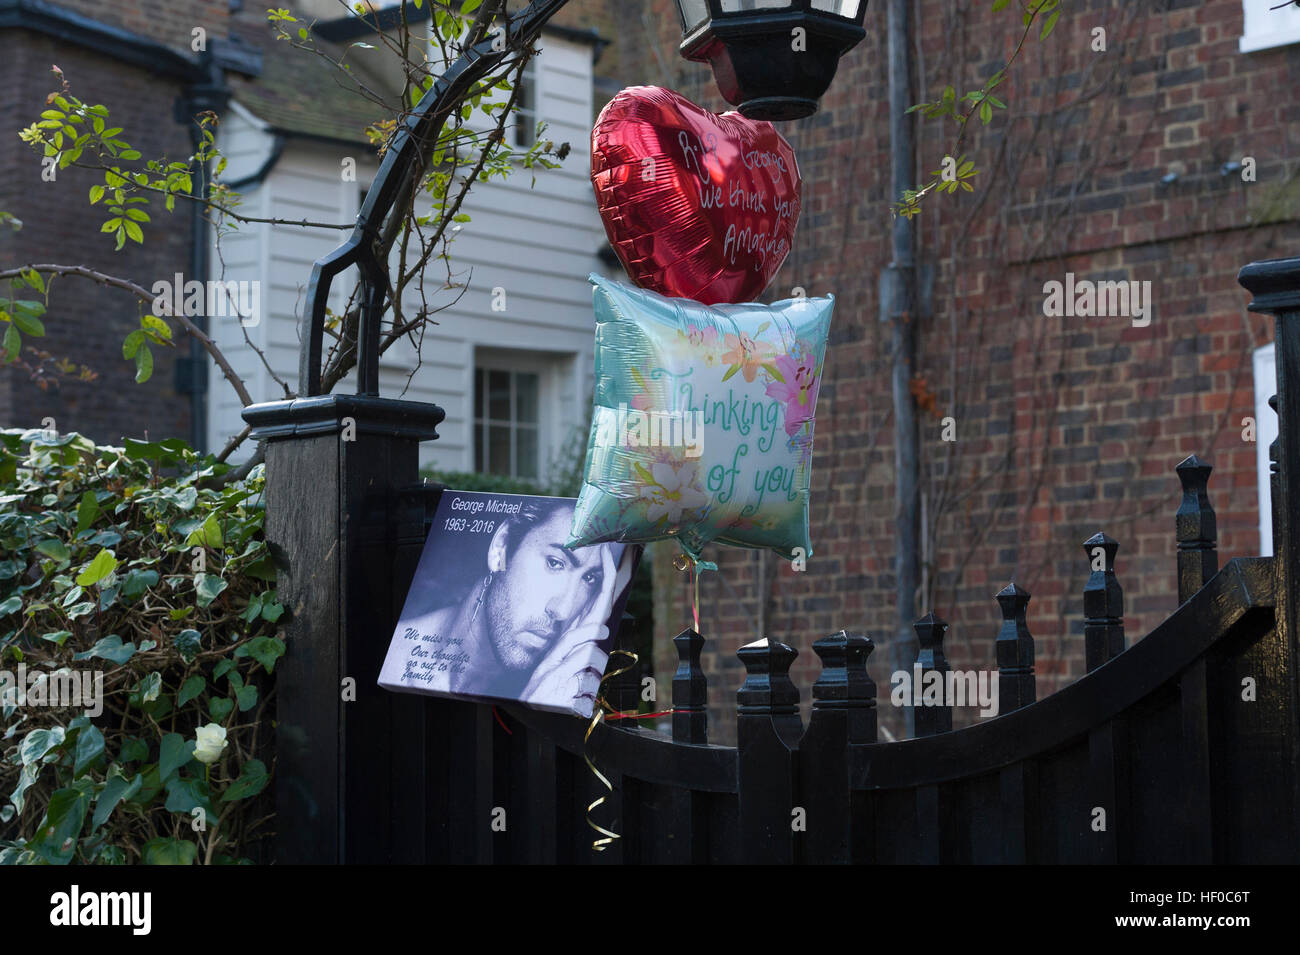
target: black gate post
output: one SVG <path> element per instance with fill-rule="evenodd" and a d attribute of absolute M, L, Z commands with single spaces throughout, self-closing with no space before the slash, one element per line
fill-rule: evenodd
<path fill-rule="evenodd" d="M 788 864 L 796 861 L 795 832 L 806 828 L 806 807 L 795 806 L 795 795 L 798 791 L 795 758 L 803 728 L 799 713 L 799 690 L 787 675 L 798 651 L 782 642 L 764 638 L 741 647 L 737 653 L 747 671 L 746 680 L 737 693 L 737 755 L 740 828 L 743 862 Z"/>
<path fill-rule="evenodd" d="M 278 595 L 291 614 L 285 628 L 286 654 L 277 667 L 277 861 L 287 863 L 388 862 L 403 825 L 393 814 L 421 814 L 419 800 L 395 800 L 393 763 L 401 761 L 394 745 L 419 746 L 423 738 L 419 721 L 394 734 L 394 715 L 406 709 L 376 683 L 400 601 L 392 571 L 399 512 L 398 489 L 417 482 L 419 441 L 433 438 L 444 413 L 438 406 L 356 395 L 327 395 L 248 406 L 243 413 L 258 441 L 266 441 L 266 538 L 278 570 Z"/>
<path fill-rule="evenodd" d="M 1300 520 L 1294 514 L 1300 506 L 1300 257 L 1253 262 L 1242 269 L 1238 281 L 1254 295 L 1248 310 L 1273 314 L 1275 330 L 1275 359 L 1277 394 L 1271 403 L 1279 418 L 1278 439 L 1270 446 L 1272 524 L 1277 630 L 1286 648 L 1287 699 L 1300 701 L 1300 674 L 1296 663 L 1300 650 L 1296 626 L 1300 616 Z M 1279 731 L 1287 737 L 1292 796 L 1291 819 L 1300 811 L 1300 733 L 1294 710 L 1286 715 L 1278 713 L 1273 717 L 1286 723 Z"/>

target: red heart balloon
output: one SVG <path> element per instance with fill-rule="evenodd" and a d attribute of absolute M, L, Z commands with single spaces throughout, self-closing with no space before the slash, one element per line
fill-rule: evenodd
<path fill-rule="evenodd" d="M 749 120 L 736 112 L 715 115 L 672 91 L 655 86 L 625 88 L 601 111 L 592 133 L 592 183 L 609 240 L 634 283 L 666 296 L 690 298 L 705 304 L 751 302 L 768 286 L 788 254 L 800 210 L 801 182 L 793 149 L 769 122 Z"/>

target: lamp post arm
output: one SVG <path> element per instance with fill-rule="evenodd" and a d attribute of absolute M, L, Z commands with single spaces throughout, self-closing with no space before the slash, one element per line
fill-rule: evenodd
<path fill-rule="evenodd" d="M 313 396 L 321 394 L 321 360 L 326 306 L 333 278 L 354 264 L 361 274 L 361 306 L 357 337 L 357 394 L 378 395 L 380 328 L 388 287 L 388 256 L 406 208 L 424 172 L 450 110 L 458 106 L 470 89 L 511 55 L 532 44 L 545 24 L 569 0 L 535 0 L 505 23 L 505 44 L 489 36 L 470 46 L 429 89 L 396 132 L 347 241 L 314 263 L 303 315 L 299 377 L 299 396 Z"/>

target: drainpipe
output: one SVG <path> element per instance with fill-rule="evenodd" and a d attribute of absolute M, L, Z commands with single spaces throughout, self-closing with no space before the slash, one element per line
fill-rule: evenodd
<path fill-rule="evenodd" d="M 249 48 L 236 38 L 211 38 L 208 48 L 200 53 L 196 80 L 185 87 L 174 104 L 174 119 L 188 128 L 192 149 L 199 149 L 203 137 L 195 115 L 208 110 L 221 114 L 226 111 L 232 92 L 226 78 L 227 69 L 247 75 L 259 75 L 261 68 L 260 52 Z M 176 361 L 175 389 L 178 394 L 189 395 L 191 414 L 190 444 L 199 452 L 207 450 L 207 421 L 208 357 L 197 339 L 191 337 L 189 355 Z M 191 252 L 187 279 L 206 283 L 210 276 L 209 231 L 202 202 L 191 203 Z M 208 162 L 197 170 L 195 195 L 206 197 L 211 173 Z M 200 314 L 191 317 L 199 329 L 209 334 L 208 316 Z"/>
<path fill-rule="evenodd" d="M 892 260 L 879 276 L 880 320 L 890 324 L 891 338 L 896 494 L 895 563 L 897 627 L 889 651 L 891 672 L 912 670 L 914 638 L 912 624 L 917 616 L 916 597 L 920 580 L 920 532 L 918 431 L 915 402 L 911 392 L 916 350 L 917 282 L 912 222 L 900 215 L 894 219 L 892 233 Z M 888 80 L 890 111 L 891 198 L 895 198 L 913 186 L 914 154 L 912 118 L 906 111 L 913 101 L 910 88 L 909 0 L 888 0 Z M 914 711 L 908 706 L 905 711 L 908 737 L 914 735 Z"/>

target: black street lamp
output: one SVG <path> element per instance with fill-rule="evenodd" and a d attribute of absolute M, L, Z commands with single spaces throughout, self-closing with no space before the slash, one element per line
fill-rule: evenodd
<path fill-rule="evenodd" d="M 833 79 L 841 56 L 864 38 L 863 21 L 867 0 L 675 0 L 683 27 L 682 55 L 689 60 L 711 63 L 717 85 L 724 98 L 750 119 L 789 120 L 811 116 Z"/>

